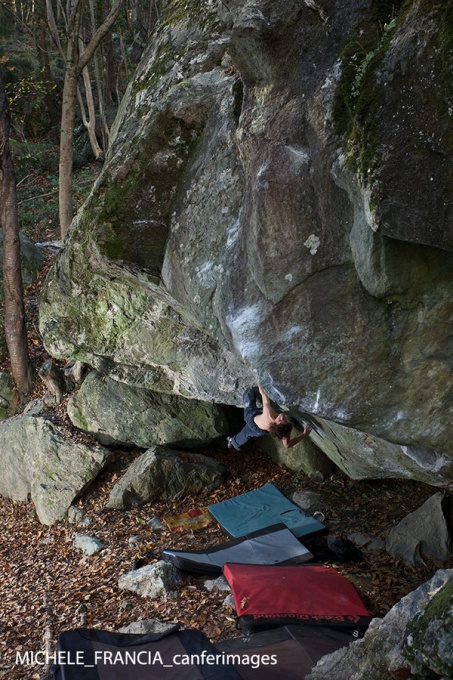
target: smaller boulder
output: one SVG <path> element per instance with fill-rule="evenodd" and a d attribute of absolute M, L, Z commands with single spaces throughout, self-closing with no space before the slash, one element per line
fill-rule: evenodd
<path fill-rule="evenodd" d="M 445 514 L 451 502 L 447 496 L 441 492 L 437 492 L 426 501 L 420 508 L 409 514 L 395 527 L 389 532 L 386 543 L 386 550 L 390 555 L 401 558 L 405 563 L 414 566 L 425 565 L 423 558 L 433 558 L 441 562 L 446 561 L 451 554 L 450 535 L 448 524 Z"/>
<path fill-rule="evenodd" d="M 232 595 L 233 594 L 229 594 L 224 600 L 222 604 L 222 608 L 223 607 L 230 610 L 234 610 L 235 608 L 234 599 Z"/>
<path fill-rule="evenodd" d="M 80 524 L 84 516 L 84 512 L 82 509 L 75 506 L 71 505 L 68 510 L 67 514 L 68 520 L 68 522 L 72 524 Z"/>
<path fill-rule="evenodd" d="M 353 532 L 348 534 L 347 538 L 360 548 L 362 548 L 368 552 L 368 551 L 385 549 L 385 542 L 380 539 L 365 535 L 358 532 Z"/>
<path fill-rule="evenodd" d="M 325 503 L 323 502 L 321 494 L 315 492 L 309 491 L 295 491 L 291 496 L 291 500 L 299 507 L 306 512 L 310 514 L 321 509 L 325 507 Z"/>
<path fill-rule="evenodd" d="M 98 553 L 105 547 L 103 543 L 98 539 L 94 537 L 86 535 L 80 534 L 76 534 L 74 540 L 74 546 L 81 551 L 86 555 L 92 556 Z"/>
<path fill-rule="evenodd" d="M 213 580 L 211 579 L 205 581 L 204 584 L 205 588 L 209 591 L 217 590 L 222 591 L 231 592 L 230 586 L 226 580 L 224 576 L 219 576 L 218 578 Z"/>
<path fill-rule="evenodd" d="M 166 528 L 166 526 L 162 520 L 157 516 L 154 516 L 147 520 L 146 519 L 146 524 L 152 529 L 156 531 L 158 531 L 162 530 Z"/>
<path fill-rule="evenodd" d="M 285 448 L 282 442 L 277 439 L 270 436 L 266 436 L 260 439 L 260 447 L 276 462 L 285 466 L 291 470 L 303 473 L 310 476 L 315 473 L 322 476 L 322 480 L 336 470 L 335 464 L 309 439 L 305 439 L 289 449 Z M 299 431 L 293 430 L 292 436 L 296 436 Z M 301 430 L 303 430 L 303 425 L 301 425 Z"/>
<path fill-rule="evenodd" d="M 223 483 L 226 477 L 226 469 L 216 461 L 201 454 L 177 452 L 163 447 L 154 447 L 146 452 L 132 463 L 125 474 L 113 488 L 108 501 L 108 507 L 116 509 L 125 509 L 136 508 L 148 502 L 160 499 L 165 500 L 173 500 L 186 493 L 191 494 L 199 493 L 203 488 L 216 489 Z"/>
<path fill-rule="evenodd" d="M 175 627 L 174 624 L 164 623 L 154 619 L 146 619 L 134 622 L 133 622 L 119 629 L 119 633 L 134 634 L 138 634 L 143 635 L 153 633 L 165 633 L 171 630 Z"/>
<path fill-rule="evenodd" d="M 154 598 L 171 595 L 171 591 L 183 581 L 180 571 L 171 564 L 162 560 L 158 562 L 127 573 L 120 577 L 118 584 L 119 588 L 129 590 L 145 597 Z"/>

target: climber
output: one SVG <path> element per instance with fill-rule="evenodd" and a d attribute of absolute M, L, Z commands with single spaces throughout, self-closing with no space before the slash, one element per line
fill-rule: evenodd
<path fill-rule="evenodd" d="M 302 433 L 294 438 L 290 438 L 291 431 L 293 427 L 285 414 L 276 412 L 272 409 L 269 398 L 264 392 L 260 386 L 258 386 L 262 401 L 262 407 L 257 407 L 257 394 L 255 388 L 250 388 L 245 391 L 243 396 L 244 408 L 244 418 L 246 425 L 238 434 L 233 437 L 227 437 L 227 441 L 228 447 L 239 451 L 244 444 L 252 438 L 256 437 L 260 437 L 268 433 L 281 440 L 285 448 L 290 448 L 302 440 L 308 437 L 312 429 L 310 425 L 307 423 Z"/>

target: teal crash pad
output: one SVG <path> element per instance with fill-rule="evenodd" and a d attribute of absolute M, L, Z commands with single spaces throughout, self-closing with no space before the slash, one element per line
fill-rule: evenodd
<path fill-rule="evenodd" d="M 325 531 L 326 527 L 320 522 L 306 513 L 287 498 L 273 484 L 266 484 L 265 486 L 215 504 L 209 505 L 208 509 L 210 513 L 230 537 L 237 538 L 245 536 L 256 531 L 270 527 L 276 524 L 282 523 L 298 538 L 311 535 Z"/>

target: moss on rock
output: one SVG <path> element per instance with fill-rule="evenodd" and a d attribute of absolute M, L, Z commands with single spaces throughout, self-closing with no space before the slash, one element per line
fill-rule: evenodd
<path fill-rule="evenodd" d="M 405 632 L 406 643 L 403 650 L 403 655 L 411 664 L 411 670 L 423 677 L 431 677 L 434 672 L 437 676 L 453 677 L 453 638 L 452 634 L 453 626 L 453 580 L 449 580 L 434 596 L 424 611 L 417 615 L 407 626 Z"/>
<path fill-rule="evenodd" d="M 380 162 L 378 154 L 380 144 L 378 120 L 382 93 L 377 72 L 382 65 L 394 35 L 407 19 L 411 9 L 426 21 L 433 21 L 437 27 L 436 41 L 423 47 L 427 50 L 426 59 L 432 61 L 440 91 L 446 92 L 451 91 L 451 75 L 453 40 L 453 8 L 442 3 L 429 0 L 373 0 L 368 11 L 368 15 L 358 24 L 350 40 L 344 45 L 341 56 L 342 64 L 342 72 L 335 96 L 333 112 L 336 130 L 343 140 L 343 146 L 351 165 L 360 175 L 363 180 L 368 180 L 369 171 Z M 438 120 L 443 118 L 443 112 L 438 109 L 438 104 L 443 104 L 435 98 L 431 100 L 430 116 Z"/>
<path fill-rule="evenodd" d="M 377 133 L 375 119 L 378 101 L 373 73 L 383 58 L 397 24 L 396 16 L 403 4 L 403 0 L 373 0 L 368 10 L 368 14 L 357 26 L 350 39 L 343 47 L 341 56 L 342 70 L 335 96 L 333 111 L 336 130 L 343 140 L 343 147 L 351 165 L 365 179 L 369 170 L 375 161 L 376 145 L 374 139 Z"/>

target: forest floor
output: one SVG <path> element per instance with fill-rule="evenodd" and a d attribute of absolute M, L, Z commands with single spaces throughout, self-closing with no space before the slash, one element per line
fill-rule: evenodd
<path fill-rule="evenodd" d="M 225 592 L 207 590 L 204 585 L 205 577 L 187 575 L 174 598 L 150 599 L 118 588 L 118 578 L 131 569 L 132 558 L 148 553 L 141 565 L 159 561 L 163 549 L 197 550 L 228 540 L 215 522 L 198 531 L 173 532 L 166 528 L 155 530 L 146 523 L 151 518 L 177 514 L 240 494 L 271 482 L 287 495 L 296 490 L 310 490 L 320 494 L 329 534 L 345 538 L 354 531 L 385 540 L 388 530 L 435 492 L 434 488 L 418 483 L 398 480 L 352 482 L 339 472 L 320 483 L 290 471 L 274 462 L 255 446 L 251 446 L 239 455 L 231 452 L 222 443 L 201 451 L 222 463 L 228 470 L 228 481 L 215 492 L 206 491 L 195 497 L 184 497 L 177 501 L 148 504 L 137 510 L 119 511 L 106 508 L 110 489 L 140 450 L 116 450 L 110 463 L 77 504 L 92 521 L 86 529 L 62 520 L 50 528 L 40 524 L 31 503 L 0 499 L 2 534 L 0 545 L 0 599 L 2 604 L 0 618 L 0 677 L 25 680 L 43 677 L 43 669 L 16 664 L 16 653 L 43 650 L 46 612 L 43 600 L 46 596 L 52 612 L 52 630 L 54 641 L 60 632 L 80 626 L 79 605 L 86 607 L 86 626 L 108 630 L 116 630 L 134 621 L 152 619 L 201 630 L 213 641 L 238 637 L 234 610 L 224 606 Z M 397 601 L 431 577 L 439 567 L 453 567 L 453 562 L 441 565 L 431 560 L 422 568 L 407 567 L 381 549 L 364 554 L 364 561 L 332 565 L 354 584 L 370 614 L 375 617 L 383 617 Z M 86 556 L 73 546 L 76 532 L 89 534 L 101 540 L 105 548 L 95 556 Z M 132 536 L 138 542 L 130 544 Z"/>

